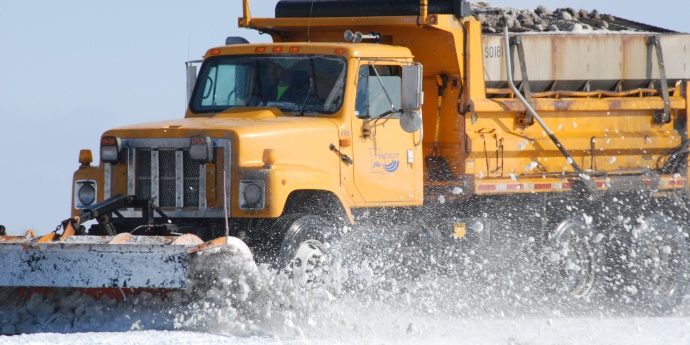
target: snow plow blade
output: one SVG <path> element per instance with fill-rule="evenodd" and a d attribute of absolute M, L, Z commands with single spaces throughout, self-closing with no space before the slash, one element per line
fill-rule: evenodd
<path fill-rule="evenodd" d="M 191 261 L 204 252 L 216 252 L 220 250 L 252 259 L 250 250 L 240 239 L 233 237 L 222 237 L 205 243 L 195 235 L 169 236 L 133 236 L 127 232 L 116 236 L 70 236 L 64 239 L 53 233 L 34 240 L 28 236 L 0 236 L 0 261 L 3 266 L 3 272 L 0 276 L 0 287 L 98 288 L 184 289 L 191 274 Z"/>

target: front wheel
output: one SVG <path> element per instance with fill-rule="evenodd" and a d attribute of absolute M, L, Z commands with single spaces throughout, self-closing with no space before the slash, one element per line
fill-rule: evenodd
<path fill-rule="evenodd" d="M 329 250 L 328 241 L 333 239 L 336 233 L 336 227 L 320 216 L 294 214 L 285 216 L 282 221 L 285 234 L 278 252 L 278 265 L 290 275 L 302 286 L 309 288 L 324 285 L 330 277 L 330 267 L 332 260 L 332 254 Z"/>

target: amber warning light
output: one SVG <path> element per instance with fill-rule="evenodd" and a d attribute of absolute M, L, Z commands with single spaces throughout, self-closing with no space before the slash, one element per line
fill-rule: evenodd
<path fill-rule="evenodd" d="M 212 142 L 209 137 L 201 135 L 195 135 L 190 138 L 190 147 L 189 154 L 191 159 L 197 161 L 210 163 L 213 159 L 213 147 Z"/>
<path fill-rule="evenodd" d="M 115 163 L 119 162 L 120 158 L 120 154 L 122 146 L 122 140 L 118 137 L 110 136 L 106 136 L 101 138 L 101 161 L 105 163 Z"/>

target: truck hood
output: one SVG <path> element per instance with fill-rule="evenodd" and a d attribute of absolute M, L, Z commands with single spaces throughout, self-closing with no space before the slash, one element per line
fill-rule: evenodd
<path fill-rule="evenodd" d="M 304 163 L 304 157 L 323 152 L 330 152 L 329 144 L 338 144 L 338 127 L 335 121 L 330 119 L 304 116 L 285 116 L 276 108 L 239 108 L 208 117 L 187 118 L 125 126 L 107 131 L 103 136 L 115 136 L 125 139 L 189 138 L 195 135 L 203 135 L 216 139 L 229 139 L 232 143 L 233 156 L 239 158 L 239 165 L 248 165 L 261 164 L 263 149 L 274 149 L 283 159 L 283 163 L 294 164 Z"/>
<path fill-rule="evenodd" d="M 208 117 L 187 118 L 137 124 L 120 127 L 105 132 L 104 136 L 118 136 L 124 138 L 183 138 L 195 135 L 206 135 L 213 138 L 228 138 L 229 135 L 237 137 L 250 136 L 258 136 L 274 134 L 279 131 L 282 135 L 287 132 L 297 131 L 305 135 L 311 132 L 318 132 L 328 129 L 332 131 L 337 135 L 337 124 L 332 119 L 303 116 L 284 116 L 280 110 L 274 108 L 237 108 Z"/>

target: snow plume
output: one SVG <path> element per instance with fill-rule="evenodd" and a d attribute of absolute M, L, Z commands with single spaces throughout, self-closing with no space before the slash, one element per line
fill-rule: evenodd
<path fill-rule="evenodd" d="M 323 307 L 333 300 L 333 295 L 325 286 L 307 287 L 284 271 L 279 272 L 265 264 L 257 266 L 240 258 L 213 256 L 198 265 L 193 287 L 187 290 L 188 303 L 176 309 L 176 314 L 173 324 L 175 329 L 203 330 L 221 333 L 246 335 L 259 334 L 272 334 L 290 338 L 299 338 L 303 336 L 302 328 L 316 323 L 315 315 Z"/>
<path fill-rule="evenodd" d="M 187 289 L 162 295 L 143 293 L 125 298 L 93 297 L 78 291 L 57 290 L 50 293 L 27 294 L 17 289 L 0 289 L 0 322 L 3 334 L 28 333 L 120 332 L 135 331 L 145 334 L 154 330 L 171 331 L 187 336 L 190 332 L 248 338 L 260 336 L 262 345 L 285 342 L 318 344 L 345 343 L 385 344 L 458 343 L 518 343 L 541 344 L 566 343 L 626 343 L 638 328 L 647 331 L 646 320 L 608 317 L 622 315 L 607 301 L 583 299 L 575 301 L 561 292 L 568 286 L 555 275 L 563 273 L 553 267 L 575 270 L 583 267 L 568 250 L 573 241 L 552 244 L 541 227 L 543 223 L 554 222 L 541 208 L 522 204 L 498 204 L 485 206 L 504 215 L 499 221 L 481 213 L 469 220 L 459 221 L 466 215 L 449 207 L 430 210 L 438 221 L 391 225 L 391 218 L 403 215 L 380 216 L 373 211 L 353 230 L 341 233 L 339 240 L 328 245 L 333 260 L 328 265 L 328 274 L 317 284 L 306 284 L 292 278 L 289 272 L 227 254 L 194 256 L 190 266 L 195 273 Z M 596 229 L 602 218 L 593 210 L 555 199 L 553 206 L 563 213 L 581 217 L 583 224 Z M 605 205 L 610 208 L 610 226 L 622 226 L 622 232 L 630 232 L 639 225 L 635 217 L 618 217 L 614 210 L 629 203 L 616 199 Z M 668 332 L 669 324 L 687 326 L 687 317 L 662 318 L 657 325 Z M 591 244 L 617 241 L 611 232 L 595 232 Z M 690 314 L 690 299 L 676 312 L 675 317 Z M 672 253 L 672 248 L 660 247 L 663 254 Z M 640 340 L 656 339 L 652 336 Z"/>
<path fill-rule="evenodd" d="M 193 258 L 190 266 L 196 273 L 185 290 L 156 295 L 146 292 L 133 296 L 112 298 L 107 296 L 96 298 L 80 291 L 56 289 L 48 293 L 27 294 L 23 289 L 0 289 L 0 320 L 3 334 L 32 333 L 112 332 L 163 330 L 199 331 L 240 336 L 268 336 L 283 339 L 322 339 L 344 334 L 356 334 L 367 339 L 378 337 L 387 341 L 416 339 L 423 343 L 424 331 L 430 324 L 420 318 L 453 320 L 490 315 L 505 315 L 520 309 L 534 310 L 540 302 L 526 283 L 526 258 L 515 245 L 516 253 L 492 253 L 493 258 L 487 258 L 483 248 L 472 248 L 468 251 L 459 250 L 462 246 L 441 249 L 434 244 L 450 239 L 434 229 L 421 231 L 415 227 L 382 229 L 375 225 L 343 234 L 341 240 L 330 248 L 336 259 L 330 263 L 330 274 L 320 285 L 307 286 L 291 278 L 289 272 L 279 271 L 265 264 L 255 265 L 244 258 L 227 255 L 203 255 Z M 468 231 L 479 234 L 489 234 L 488 225 L 470 224 Z M 519 243 L 529 243 L 529 236 L 499 239 Z M 493 272 L 497 265 L 502 266 L 500 273 Z"/>

